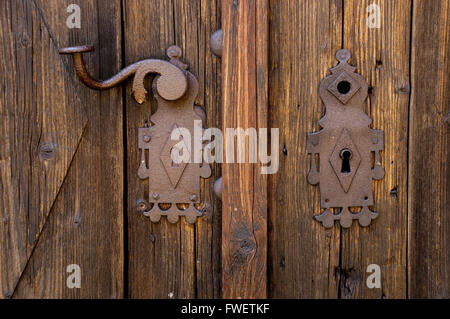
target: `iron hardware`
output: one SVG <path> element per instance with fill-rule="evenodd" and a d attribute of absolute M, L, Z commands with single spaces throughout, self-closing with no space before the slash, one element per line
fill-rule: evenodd
<path fill-rule="evenodd" d="M 222 30 L 220 29 L 215 32 L 212 35 L 210 39 L 210 46 L 212 53 L 218 57 L 222 57 Z"/>
<path fill-rule="evenodd" d="M 187 65 L 180 61 L 181 49 L 176 46 L 172 46 L 167 49 L 167 55 L 170 60 L 148 59 L 137 62 L 127 67 L 106 81 L 98 81 L 92 78 L 87 70 L 82 57 L 83 53 L 93 51 L 93 46 L 82 46 L 59 49 L 60 54 L 72 54 L 74 67 L 78 76 L 83 83 L 92 89 L 103 90 L 117 86 L 128 78 L 134 75 L 132 90 L 134 98 L 141 105 L 146 99 L 147 91 L 144 86 L 144 78 L 149 74 L 157 74 L 153 82 L 154 92 L 158 107 L 156 112 L 152 116 L 153 125 L 138 129 L 138 146 L 141 154 L 139 167 L 137 173 L 140 179 L 144 180 L 148 179 L 148 199 L 140 200 L 137 204 L 137 209 L 150 218 L 151 222 L 158 222 L 162 216 L 166 216 L 169 222 L 176 223 L 180 216 L 184 216 L 187 223 L 195 223 L 198 217 L 207 214 L 211 207 L 208 203 L 201 204 L 200 189 L 200 178 L 208 178 L 211 174 L 211 169 L 209 163 L 194 163 L 194 154 L 190 154 L 190 161 L 178 163 L 174 163 L 171 157 L 172 149 L 183 140 L 171 140 L 172 131 L 183 128 L 188 129 L 193 137 L 195 119 L 205 122 L 206 114 L 202 108 L 193 104 L 198 92 L 198 82 L 194 75 L 188 71 Z"/>
<path fill-rule="evenodd" d="M 320 119 L 319 124 L 323 129 L 317 132 L 309 133 L 307 139 L 307 150 L 311 157 L 311 163 L 308 175 L 308 182 L 313 185 L 320 184 L 321 207 L 325 210 L 314 218 L 328 228 L 332 228 L 335 220 L 339 220 L 342 227 L 347 228 L 351 226 L 354 219 L 358 219 L 360 226 L 367 226 L 379 215 L 368 208 L 374 204 L 371 179 L 380 180 L 384 175 L 379 152 L 384 149 L 384 131 L 369 129 L 372 119 L 362 110 L 362 105 L 368 94 L 368 86 L 364 78 L 355 72 L 356 68 L 348 64 L 351 54 L 347 49 L 337 51 L 336 57 L 340 64 L 330 69 L 331 74 L 323 79 L 320 85 L 319 93 L 326 108 L 326 114 Z M 315 157 L 320 157 L 318 171 Z M 359 212 L 351 212 L 350 208 L 356 209 L 360 208 Z M 338 209 L 338 213 L 333 213 L 332 208 Z"/>
<path fill-rule="evenodd" d="M 215 195 L 218 199 L 222 200 L 222 177 L 219 177 L 215 182 L 213 186 L 213 191 Z"/>

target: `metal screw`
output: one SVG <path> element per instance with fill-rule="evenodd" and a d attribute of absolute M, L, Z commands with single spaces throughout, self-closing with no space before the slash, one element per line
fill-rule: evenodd
<path fill-rule="evenodd" d="M 195 201 L 197 200 L 197 195 L 193 194 L 190 196 L 190 200 L 194 202 Z"/>
<path fill-rule="evenodd" d="M 158 193 L 153 193 L 152 196 L 155 200 L 158 200 L 160 197 Z"/>
<path fill-rule="evenodd" d="M 147 143 L 148 142 L 151 140 L 150 136 L 146 135 L 144 136 L 143 137 L 143 141 Z"/>

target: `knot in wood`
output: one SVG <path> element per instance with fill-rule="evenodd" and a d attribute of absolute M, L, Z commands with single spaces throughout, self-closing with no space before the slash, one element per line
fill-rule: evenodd
<path fill-rule="evenodd" d="M 254 252 L 255 248 L 256 248 L 256 244 L 254 240 L 250 238 L 247 238 L 240 241 L 239 251 L 244 255 L 248 255 Z"/>
<path fill-rule="evenodd" d="M 39 156 L 41 160 L 49 160 L 55 157 L 56 153 L 56 147 L 53 143 L 49 142 L 50 143 L 44 143 L 39 146 Z"/>

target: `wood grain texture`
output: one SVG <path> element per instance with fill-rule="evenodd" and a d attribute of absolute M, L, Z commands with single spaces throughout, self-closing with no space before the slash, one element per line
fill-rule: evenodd
<path fill-rule="evenodd" d="M 183 47 L 190 43 L 197 43 L 198 49 L 196 59 L 194 49 L 190 60 L 198 65 L 190 69 L 195 70 L 200 86 L 196 104 L 203 107 L 207 116 L 206 127 L 221 127 L 222 119 L 221 76 L 221 60 L 212 54 L 210 47 L 210 39 L 212 34 L 221 27 L 221 1 L 203 1 L 196 3 L 198 10 L 186 10 L 187 5 L 193 1 L 184 2 L 184 11 L 191 13 L 186 16 L 186 24 L 199 19 L 195 32 L 198 34 L 195 41 L 184 39 Z M 202 192 L 205 201 L 212 204 L 212 214 L 203 218 L 199 218 L 195 226 L 196 298 L 220 298 L 221 294 L 221 213 L 222 209 L 220 200 L 215 197 L 212 191 L 214 182 L 221 174 L 221 163 L 211 164 L 213 170 L 210 179 L 202 179 Z M 183 16 L 183 12 L 179 12 L 180 16 Z M 186 34 L 192 31 L 186 30 Z"/>
<path fill-rule="evenodd" d="M 41 21 L 32 34 L 41 45 L 33 47 L 35 74 L 33 79 L 37 91 L 45 89 L 46 95 L 42 96 L 46 112 L 56 111 L 61 120 L 46 123 L 45 127 L 70 137 L 77 132 L 73 127 L 80 119 L 76 114 L 85 110 L 87 124 L 64 182 L 52 207 L 45 225 L 13 295 L 14 298 L 121 298 L 123 294 L 123 156 L 122 96 L 120 88 L 100 93 L 84 87 L 73 73 L 71 58 L 58 56 L 57 48 L 80 44 L 93 44 L 97 50 L 86 57 L 88 67 L 96 77 L 106 78 L 118 71 L 121 65 L 120 10 L 120 1 L 84 1 L 79 4 L 81 8 L 81 29 L 68 29 L 66 25 L 67 14 L 66 9 L 72 1 L 47 0 L 23 1 L 28 6 L 33 6 L 41 16 Z M 81 268 L 81 289 L 68 289 L 66 285 L 67 274 L 66 267 L 71 264 L 78 264 Z M 60 64 L 63 71 L 69 73 L 69 80 L 64 82 L 67 88 L 61 89 L 60 77 L 56 71 Z M 62 102 L 53 103 L 51 97 L 60 93 L 68 105 L 74 108 L 77 113 L 69 112 Z M 58 150 L 65 151 L 71 144 L 58 143 Z M 39 30 L 47 30 L 50 41 L 40 35 Z M 29 227 L 34 223 L 22 219 L 23 224 Z M 30 131 L 32 141 L 40 136 Z M 29 206 L 30 214 L 40 205 Z M 33 110 L 32 104 L 26 104 L 28 112 Z M 40 53 L 40 47 L 53 51 Z M 22 22 L 12 21 L 13 25 L 20 26 Z M 36 192 L 31 192 L 30 196 L 38 198 Z M 33 152 L 30 158 L 36 160 Z M 77 94 L 82 102 L 77 102 Z M 23 143 L 31 143 L 26 138 Z M 43 74 L 37 79 L 36 74 Z M 21 60 L 25 65 L 27 60 Z"/>
<path fill-rule="evenodd" d="M 373 119 L 372 128 L 384 130 L 384 150 L 380 153 L 385 175 L 381 181 L 373 181 L 375 210 L 380 214 L 371 227 L 363 228 L 354 223 L 351 228 L 342 232 L 340 275 L 340 297 L 345 298 L 406 298 L 406 256 L 407 234 L 407 183 L 408 111 L 410 87 L 409 79 L 411 6 L 411 1 L 370 1 L 344 0 L 344 22 L 343 47 L 351 51 L 353 64 L 357 65 L 357 70 L 366 80 L 371 88 L 364 110 Z M 366 280 L 369 275 L 366 270 L 371 263 L 381 266 L 381 289 L 371 289 L 367 287 Z M 374 2 L 381 8 L 381 28 L 370 29 L 367 24 L 367 7 Z"/>
<path fill-rule="evenodd" d="M 450 161 L 449 143 L 450 93 L 450 5 L 449 1 L 431 1 L 415 0 L 413 13 L 412 61 L 411 66 L 412 94 L 410 108 L 409 167 L 409 194 L 408 198 L 409 226 L 408 265 L 409 273 L 409 298 L 450 298 L 450 170 L 448 165 Z"/>
<path fill-rule="evenodd" d="M 267 0 L 84 0 L 0 0 L 0 298 L 394 298 L 450 298 L 449 132 L 450 6 L 449 0 L 303 0 L 289 1 Z M 84 87 L 74 73 L 71 58 L 58 55 L 57 48 L 93 43 L 97 51 L 84 55 L 87 66 L 94 76 L 105 80 L 130 63 L 149 57 L 167 59 L 165 50 L 174 43 L 183 49 L 183 58 L 199 81 L 199 93 L 195 103 L 207 111 L 207 127 L 271 127 L 280 129 L 280 171 L 270 176 L 260 175 L 260 164 L 223 164 L 223 204 L 212 196 L 211 187 L 221 172 L 221 164 L 214 165 L 212 178 L 202 181 L 202 200 L 212 204 L 213 214 L 200 218 L 194 226 L 182 220 L 172 225 L 163 217 L 157 225 L 136 211 L 136 202 L 144 196 L 148 186 L 137 177 L 138 162 L 137 129 L 149 123 L 156 106 L 153 98 L 139 106 L 131 96 L 131 83 L 101 93 Z M 306 152 L 306 133 L 320 130 L 319 121 L 325 109 L 317 91 L 320 82 L 337 63 L 334 53 L 341 47 L 352 51 L 352 62 L 369 83 L 369 97 L 363 108 L 373 120 L 372 128 L 385 130 L 385 150 L 380 154 L 386 177 L 373 183 L 375 206 L 380 215 L 368 229 L 355 224 L 346 231 L 337 225 L 328 230 L 311 218 L 320 211 L 319 188 L 308 184 L 309 156 Z M 213 56 L 208 45 L 211 34 L 222 26 L 224 39 L 223 59 Z M 382 289 L 368 289 L 366 267 L 373 263 L 381 266 Z M 81 7 L 81 29 L 68 29 L 66 7 L 73 2 Z M 82 277 L 80 289 L 67 289 L 67 265 L 80 264 Z M 381 7 L 381 29 L 369 29 L 366 23 L 368 5 L 374 3 Z M 148 77 L 145 85 L 150 92 L 152 78 Z"/>
<path fill-rule="evenodd" d="M 335 272 L 339 265 L 339 245 L 340 231 L 339 227 L 327 230 L 312 218 L 320 212 L 319 188 L 308 184 L 307 179 L 310 160 L 306 151 L 306 138 L 308 132 L 318 131 L 320 127 L 318 121 L 323 115 L 325 109 L 318 93 L 319 83 L 328 73 L 328 69 L 336 64 L 335 53 L 341 46 L 342 24 L 342 1 L 270 1 L 270 126 L 280 128 L 280 170 L 269 178 L 269 232 L 270 298 L 336 298 L 338 282 Z"/>
<path fill-rule="evenodd" d="M 0 59 L 1 87 L 0 109 L 2 145 L 0 159 L 1 192 L 0 199 L 0 239 L 2 246 L 0 253 L 0 297 L 6 298 L 12 297 L 27 263 L 38 241 L 76 150 L 87 120 L 79 98 L 70 77 L 66 72 L 58 53 L 57 48 L 36 6 L 31 1 L 3 1 L 0 6 L 0 34 L 2 46 Z"/>
<path fill-rule="evenodd" d="M 128 200 L 129 298 L 172 298 L 219 297 L 220 241 L 220 208 L 216 200 L 212 197 L 211 186 L 215 179 L 214 174 L 221 174 L 217 167 L 211 178 L 202 182 L 202 200 L 211 203 L 214 207 L 212 215 L 200 218 L 195 225 L 187 224 L 183 218 L 176 224 L 170 224 L 164 216 L 159 223 L 155 224 L 136 210 L 136 202 L 146 197 L 147 185 L 138 178 L 136 174 L 140 157 L 137 146 L 137 129 L 150 122 L 151 111 L 157 107 L 152 99 L 139 106 L 130 96 L 131 85 L 127 85 L 126 98 L 127 111 L 126 130 L 127 134 Z M 199 93 L 195 102 L 204 108 L 208 116 L 207 127 L 216 126 L 220 118 L 220 61 L 211 54 L 209 47 L 209 36 L 219 28 L 220 9 L 217 5 L 218 1 L 186 1 L 155 0 L 151 1 L 123 1 L 125 40 L 125 60 L 127 64 L 149 57 L 167 59 L 165 52 L 168 47 L 175 44 L 181 47 L 183 51 L 182 59 L 199 81 Z M 151 88 L 151 78 L 147 83 L 147 87 Z"/>
<path fill-rule="evenodd" d="M 222 241 L 222 298 L 265 298 L 267 294 L 267 176 L 260 173 L 261 165 L 252 163 L 234 164 L 223 164 Z M 267 128 L 268 64 L 268 1 L 244 0 L 238 1 L 224 0 L 222 5 L 223 54 L 222 65 L 223 128 L 241 128 L 245 130 L 249 128 Z M 225 150 L 228 145 L 225 140 Z"/>

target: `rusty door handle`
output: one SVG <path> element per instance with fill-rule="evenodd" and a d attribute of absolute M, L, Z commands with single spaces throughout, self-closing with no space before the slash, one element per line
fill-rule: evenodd
<path fill-rule="evenodd" d="M 84 84 L 93 89 L 98 90 L 105 90 L 118 85 L 134 74 L 134 78 L 132 92 L 135 99 L 140 105 L 144 102 L 147 92 L 144 86 L 144 78 L 151 73 L 155 73 L 160 75 L 156 80 L 156 87 L 158 94 L 166 100 L 172 101 L 178 99 L 183 96 L 187 88 L 187 79 L 185 73 L 186 66 L 177 59 L 181 56 L 181 48 L 174 46 L 167 48 L 167 54 L 171 61 L 167 61 L 156 59 L 148 59 L 137 62 L 128 66 L 109 79 L 102 81 L 95 80 L 88 72 L 83 59 L 83 53 L 92 52 L 95 47 L 88 45 L 63 48 L 59 50 L 59 54 L 71 54 L 73 59 L 74 67 L 79 78 Z"/>
<path fill-rule="evenodd" d="M 198 92 L 198 82 L 196 78 L 188 69 L 187 65 L 179 60 L 182 52 L 180 47 L 172 46 L 167 49 L 167 55 L 170 60 L 148 59 L 131 64 L 109 79 L 102 81 L 95 80 L 88 72 L 83 59 L 83 53 L 94 51 L 92 46 L 80 46 L 60 49 L 60 54 L 71 54 L 76 72 L 81 81 L 92 89 L 103 90 L 117 86 L 128 78 L 134 75 L 132 91 L 135 100 L 140 104 L 145 101 L 147 92 L 144 86 L 144 78 L 151 73 L 158 74 L 153 83 L 155 98 L 158 106 L 156 112 L 151 115 L 151 126 L 146 126 L 138 129 L 138 151 L 141 155 L 137 172 L 138 177 L 142 180 L 148 180 L 148 192 L 146 198 L 137 198 L 136 209 L 141 212 L 153 222 L 159 222 L 161 216 L 166 216 L 169 222 L 176 223 L 182 215 L 188 223 L 194 223 L 199 216 L 209 215 L 212 206 L 208 203 L 201 202 L 200 185 L 201 178 L 208 178 L 211 174 L 210 164 L 203 162 L 199 163 L 195 161 L 194 153 L 189 151 L 185 140 L 180 138 L 182 129 L 188 129 L 192 137 L 196 120 L 205 122 L 206 114 L 202 107 L 193 105 Z M 173 150 L 186 150 L 187 157 L 181 162 L 173 158 Z M 173 140 L 172 135 L 177 132 L 178 140 Z"/>

